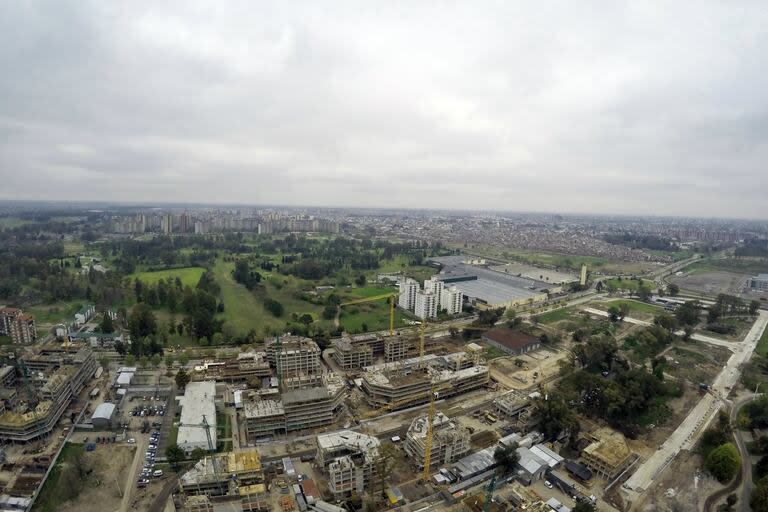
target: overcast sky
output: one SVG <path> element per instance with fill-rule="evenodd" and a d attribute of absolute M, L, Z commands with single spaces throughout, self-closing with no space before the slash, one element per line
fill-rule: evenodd
<path fill-rule="evenodd" d="M 460 208 L 572 212 L 668 214 L 768 218 L 768 2 L 758 1 L 593 2 L 589 1 L 408 2 L 288 2 L 14 1 L 0 3 L 0 198 L 202 202 L 264 204 Z"/>

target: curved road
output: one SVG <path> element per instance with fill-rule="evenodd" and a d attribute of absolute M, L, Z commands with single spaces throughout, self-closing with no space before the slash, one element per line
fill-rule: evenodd
<path fill-rule="evenodd" d="M 735 429 L 733 433 L 742 459 L 741 467 L 742 475 L 742 481 L 741 492 L 739 498 L 739 503 L 744 507 L 749 501 L 753 487 L 751 458 L 743 439 L 738 429 Z M 739 411 L 745 404 L 754 399 L 757 395 L 751 395 L 741 399 L 733 403 L 730 414 L 730 422 L 734 424 Z"/>

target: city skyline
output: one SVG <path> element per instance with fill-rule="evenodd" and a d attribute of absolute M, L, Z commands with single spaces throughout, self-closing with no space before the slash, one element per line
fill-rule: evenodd
<path fill-rule="evenodd" d="M 6 71 L 0 79 L 4 101 L 0 107 L 0 163 L 5 181 L 0 199 L 52 199 L 225 204 L 280 204 L 290 207 L 361 207 L 672 216 L 768 219 L 768 208 L 762 196 L 766 73 L 758 64 L 768 42 L 762 30 L 767 15 L 758 3 L 743 4 L 737 9 L 710 1 L 689 5 L 574 6 L 555 2 L 536 8 L 487 4 L 482 7 L 390 6 L 380 12 L 367 5 L 335 3 L 330 6 L 272 4 L 259 10 L 246 3 L 219 9 L 190 2 L 165 5 L 67 2 L 47 5 L 8 4 L 0 7 L 0 27 L 9 40 L 0 51 Z"/>

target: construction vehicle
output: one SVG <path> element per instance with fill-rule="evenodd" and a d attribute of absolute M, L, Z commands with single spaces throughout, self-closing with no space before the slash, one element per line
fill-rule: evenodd
<path fill-rule="evenodd" d="M 387 299 L 389 303 L 389 334 L 394 336 L 395 301 L 399 294 L 395 293 L 387 293 L 374 296 L 357 299 L 339 304 L 339 307 L 343 307 L 353 305 L 371 302 L 375 302 L 380 300 Z"/>

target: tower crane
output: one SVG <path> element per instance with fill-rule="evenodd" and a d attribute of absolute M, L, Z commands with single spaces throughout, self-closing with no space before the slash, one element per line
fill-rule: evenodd
<path fill-rule="evenodd" d="M 179 423 L 178 427 L 183 427 L 200 428 L 204 429 L 206 434 L 208 447 L 211 454 L 211 461 L 214 470 L 214 474 L 218 484 L 219 490 L 223 496 L 225 494 L 217 465 L 214 456 L 216 448 L 213 444 L 210 432 L 211 426 L 208 422 L 205 415 L 203 415 L 201 423 L 195 424 Z"/>
<path fill-rule="evenodd" d="M 486 496 L 484 501 L 483 512 L 489 512 L 492 501 L 494 488 L 495 486 L 496 475 L 495 472 L 487 488 Z"/>
<path fill-rule="evenodd" d="M 353 300 L 339 304 L 340 307 L 364 303 L 373 302 L 385 299 L 387 299 L 389 303 L 389 334 L 394 335 L 394 323 L 395 299 L 399 294 L 392 292 L 390 293 L 382 294 Z"/>

